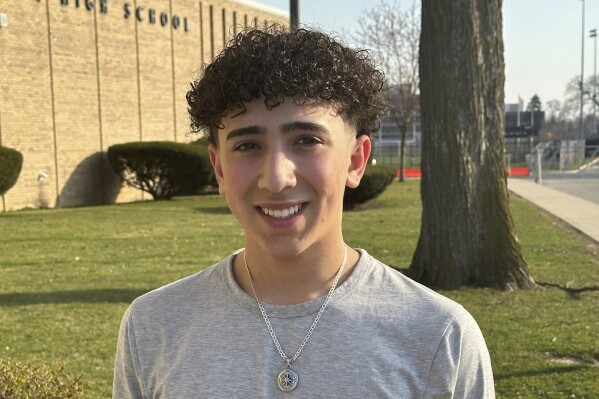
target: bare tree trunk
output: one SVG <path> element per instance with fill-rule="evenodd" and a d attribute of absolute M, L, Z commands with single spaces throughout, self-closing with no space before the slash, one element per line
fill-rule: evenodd
<path fill-rule="evenodd" d="M 423 134 L 422 147 L 422 173 L 421 192 L 423 208 L 420 238 L 409 271 L 411 276 L 429 286 L 440 288 L 456 288 L 463 285 L 496 287 L 504 289 L 530 287 L 533 283 L 514 232 L 513 222 L 508 206 L 508 195 L 504 159 L 504 72 L 501 0 L 454 0 L 448 1 L 422 0 L 422 32 L 420 46 L 421 105 Z"/>
<path fill-rule="evenodd" d="M 407 128 L 406 130 L 402 125 L 401 130 L 401 134 L 400 155 L 400 175 L 399 180 L 400 182 L 404 182 L 405 178 L 405 142 L 407 134 L 406 133 Z"/>

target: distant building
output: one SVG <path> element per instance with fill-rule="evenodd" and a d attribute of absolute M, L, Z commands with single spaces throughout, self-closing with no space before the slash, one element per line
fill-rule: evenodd
<path fill-rule="evenodd" d="M 414 101 L 415 104 L 412 116 L 412 120 L 406 132 L 406 144 L 420 143 L 421 139 L 420 97 L 419 94 L 410 94 L 413 88 L 409 85 L 391 86 L 388 98 L 391 101 L 397 101 L 398 106 L 405 102 L 410 102 Z M 401 131 L 398 125 L 390 114 L 379 119 L 381 123 L 379 131 L 372 136 L 373 141 L 381 143 L 394 143 L 401 142 Z"/>
<path fill-rule="evenodd" d="M 505 112 L 518 112 L 520 109 L 520 104 L 516 103 L 512 103 L 514 104 L 505 104 Z"/>
<path fill-rule="evenodd" d="M 20 151 L 24 157 L 23 169 L 15 186 L 0 201 L 0 211 L 30 207 L 78 206 L 143 199 L 140 191 L 124 187 L 107 165 L 104 153 L 110 145 L 123 142 L 161 140 L 185 142 L 196 138 L 187 136 L 189 123 L 185 95 L 200 66 L 211 61 L 240 27 L 262 27 L 277 23 L 289 27 L 289 13 L 249 0 L 139 0 L 135 2 L 123 0 L 0 0 L 0 144 Z"/>
<path fill-rule="evenodd" d="M 384 142 L 401 142 L 401 133 L 400 129 L 391 116 L 387 116 L 380 118 L 381 125 L 379 131 L 373 135 L 373 140 L 376 140 Z M 421 133 L 420 114 L 415 111 L 413 119 L 406 133 L 406 143 L 415 143 L 421 141 Z"/>
<path fill-rule="evenodd" d="M 505 111 L 505 138 L 512 138 L 537 136 L 545 121 L 545 115 L 544 111 L 538 111 L 532 112 L 526 111 L 521 112 L 515 111 Z"/>

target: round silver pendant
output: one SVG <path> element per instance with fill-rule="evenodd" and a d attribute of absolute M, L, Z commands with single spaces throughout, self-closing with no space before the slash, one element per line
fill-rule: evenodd
<path fill-rule="evenodd" d="M 299 379 L 298 374 L 290 368 L 286 368 L 278 374 L 277 380 L 277 384 L 279 388 L 283 391 L 288 392 L 293 391 L 297 387 Z"/>

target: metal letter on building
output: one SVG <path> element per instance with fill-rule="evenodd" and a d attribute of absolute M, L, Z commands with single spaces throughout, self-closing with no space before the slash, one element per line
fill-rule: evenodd
<path fill-rule="evenodd" d="M 86 0 L 86 6 L 87 10 L 91 11 L 92 10 L 94 9 L 95 5 L 93 1 L 94 0 Z"/>
<path fill-rule="evenodd" d="M 136 17 L 139 22 L 142 22 L 143 20 L 142 13 L 145 8 L 146 7 L 140 6 L 136 8 Z"/>
<path fill-rule="evenodd" d="M 163 27 L 167 25 L 168 21 L 168 14 L 164 12 L 162 12 L 160 16 L 161 25 L 163 26 Z"/>
<path fill-rule="evenodd" d="M 127 19 L 129 18 L 131 14 L 131 9 L 130 11 L 131 5 L 131 3 L 125 3 L 123 7 L 124 11 L 124 18 Z"/>
<path fill-rule="evenodd" d="M 100 5 L 100 9 L 101 13 L 105 13 L 105 15 L 108 11 L 108 6 L 107 1 L 109 0 L 101 0 Z"/>

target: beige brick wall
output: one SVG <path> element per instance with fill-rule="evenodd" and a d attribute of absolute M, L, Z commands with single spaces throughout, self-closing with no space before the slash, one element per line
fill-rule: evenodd
<path fill-rule="evenodd" d="M 187 16 L 188 20 L 188 32 L 184 32 L 182 27 L 173 30 L 174 74 L 174 78 L 175 120 L 177 141 L 182 142 L 188 142 L 197 139 L 197 137 L 189 134 L 189 118 L 187 110 L 186 94 L 189 89 L 191 81 L 198 77 L 198 72 L 202 62 L 201 45 L 201 37 L 199 19 L 199 1 L 194 3 L 184 2 L 172 2 L 172 15 Z M 191 17 L 196 23 L 189 24 Z"/>
<path fill-rule="evenodd" d="M 157 22 L 153 24 L 149 23 L 147 15 L 146 20 L 137 23 L 138 34 L 141 101 L 142 135 L 143 141 L 166 140 L 175 140 L 173 106 L 173 90 L 171 52 L 171 34 L 169 25 L 163 27 L 159 22 L 159 14 L 165 11 L 168 13 L 168 1 L 160 0 L 145 0 L 144 5 L 149 9 L 155 9 L 157 13 Z"/>
<path fill-rule="evenodd" d="M 96 9 L 98 48 L 98 58 L 100 74 L 100 83 L 102 147 L 102 151 L 106 151 L 111 145 L 124 142 L 139 141 L 141 137 L 140 132 L 140 120 L 138 96 L 137 65 L 135 33 L 135 22 L 134 18 L 124 19 L 124 12 L 121 7 L 111 6 L 107 13 L 101 13 Z M 141 200 L 141 194 L 137 190 L 124 186 L 122 188 L 107 164 L 107 160 L 103 156 L 102 180 L 104 202 L 121 201 Z"/>
<path fill-rule="evenodd" d="M 262 28 L 265 20 L 289 24 L 286 16 L 245 0 L 168 0 L 105 1 L 107 12 L 100 10 L 103 0 L 1 0 L 0 12 L 8 15 L 8 27 L 0 29 L 0 144 L 23 152 L 24 164 L 18 182 L 1 200 L 0 211 L 31 207 L 76 206 L 136 200 L 144 197 L 136 190 L 122 186 L 105 160 L 105 151 L 112 144 L 134 141 L 165 140 L 185 142 L 198 138 L 189 134 L 185 95 L 193 78 L 197 78 L 200 65 L 211 61 L 212 50 L 216 56 L 234 32 L 232 25 L 235 11 L 238 25 L 244 25 L 245 16 L 251 27 L 257 17 Z M 210 7 L 212 5 L 213 39 L 211 44 Z M 162 26 L 161 13 L 168 15 L 168 23 Z M 136 17 L 136 7 L 140 7 L 141 22 Z M 37 178 L 41 171 L 47 174 L 48 178 Z M 179 24 L 176 30 L 173 23 L 174 16 Z M 223 9 L 226 23 L 223 27 Z"/>
<path fill-rule="evenodd" d="M 18 182 L 5 197 L 2 205 L 9 209 L 44 206 L 54 206 L 57 194 L 55 180 L 55 160 L 53 140 L 53 130 L 47 23 L 46 4 L 35 1 L 1 1 L 0 11 L 8 16 L 9 28 L 0 28 L 0 144 L 20 150 L 24 157 L 24 163 Z M 50 178 L 38 180 L 37 176 L 40 171 L 47 173 Z"/>
<path fill-rule="evenodd" d="M 100 158 L 93 154 L 100 152 L 100 129 L 97 70 L 96 64 L 94 14 L 83 8 L 55 5 L 50 8 L 50 23 L 56 135 L 56 149 L 58 164 L 57 176 L 59 189 L 58 206 L 68 206 L 101 203 L 99 185 L 96 178 Z"/>

